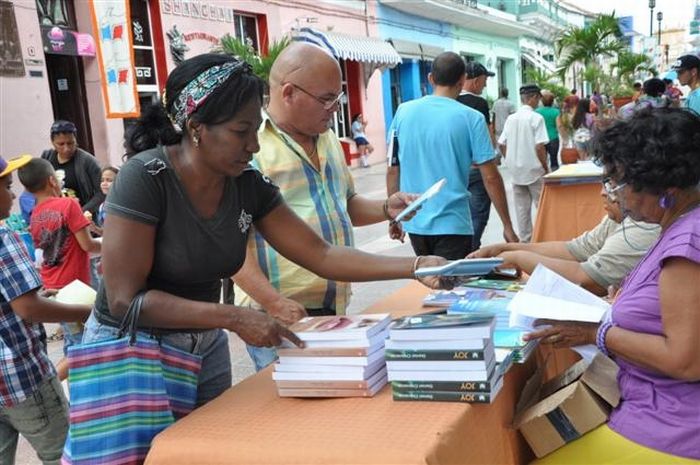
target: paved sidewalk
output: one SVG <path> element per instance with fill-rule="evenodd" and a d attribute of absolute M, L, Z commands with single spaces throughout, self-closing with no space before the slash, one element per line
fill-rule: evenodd
<path fill-rule="evenodd" d="M 366 252 L 400 256 L 411 256 L 415 254 L 407 240 L 404 244 L 388 238 L 386 224 L 374 225 L 354 228 L 355 244 L 357 248 Z M 397 280 L 393 281 L 361 283 L 353 285 L 353 296 L 348 312 L 352 314 L 357 314 L 383 297 L 406 285 L 409 280 Z M 386 169 L 384 163 L 373 165 L 369 168 L 352 167 L 356 190 L 360 194 L 372 199 L 386 199 L 385 175 Z M 245 349 L 245 345 L 235 333 L 229 335 L 234 385 L 255 373 L 254 367 Z M 484 244 L 502 242 L 503 227 L 495 210 L 492 206 L 491 216 L 482 240 Z M 21 437 L 16 465 L 40 465 L 41 463 L 27 442 Z M 62 356 L 62 341 L 49 343 L 49 354 L 53 362 L 57 363 Z M 502 168 L 512 218 L 515 222 L 515 216 L 512 207 L 512 190 L 507 172 Z M 46 325 L 48 334 L 52 334 L 58 325 Z"/>

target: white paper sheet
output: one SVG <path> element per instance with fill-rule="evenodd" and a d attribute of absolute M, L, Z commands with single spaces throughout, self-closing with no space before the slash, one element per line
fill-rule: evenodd
<path fill-rule="evenodd" d="M 538 319 L 546 319 L 564 321 L 600 322 L 611 307 L 606 301 L 566 279 L 542 265 L 538 265 L 534 271 L 524 289 L 516 294 L 507 309 L 511 312 L 509 326 L 530 330 L 534 329 L 534 322 Z M 596 346 L 588 345 L 573 348 L 584 358 L 590 361 L 597 351 Z"/>

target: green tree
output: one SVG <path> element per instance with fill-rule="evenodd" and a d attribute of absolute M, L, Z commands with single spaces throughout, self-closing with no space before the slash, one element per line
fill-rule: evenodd
<path fill-rule="evenodd" d="M 625 50 L 619 53 L 617 57 L 617 62 L 613 64 L 613 68 L 616 70 L 617 78 L 631 85 L 635 75 L 644 72 L 649 73 L 655 76 L 659 73 L 653 65 L 650 57 L 644 54 L 634 53 Z"/>
<path fill-rule="evenodd" d="M 587 71 L 594 67 L 600 69 L 599 59 L 604 56 L 613 57 L 623 50 L 625 46 L 620 39 L 622 35 L 615 13 L 608 15 L 601 15 L 594 21 L 584 28 L 571 26 L 555 39 L 555 51 L 558 57 L 559 73 L 562 78 L 576 63 L 581 64 L 587 72 L 592 73 L 589 77 L 601 76 L 594 71 Z"/>
<path fill-rule="evenodd" d="M 251 65 L 254 74 L 261 78 L 267 83 L 269 79 L 270 70 L 274 61 L 284 48 L 289 45 L 290 39 L 286 37 L 274 41 L 269 45 L 267 53 L 263 55 L 259 54 L 250 43 L 227 34 L 220 38 L 220 46 L 216 47 L 213 51 L 229 54 L 235 56 Z"/>

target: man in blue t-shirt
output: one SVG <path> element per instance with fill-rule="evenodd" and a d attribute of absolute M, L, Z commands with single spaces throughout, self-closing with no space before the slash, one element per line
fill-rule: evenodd
<path fill-rule="evenodd" d="M 442 177 L 448 180 L 440 192 L 430 199 L 413 219 L 405 223 L 404 230 L 408 233 L 415 252 L 419 255 L 439 255 L 451 260 L 465 257 L 471 248 L 473 229 L 469 207 L 469 174 L 472 163 L 478 166 L 488 193 L 504 225 L 504 239 L 509 242 L 518 241 L 509 216 L 503 182 L 496 165 L 494 152 L 483 114 L 456 101 L 465 81 L 465 64 L 460 56 L 452 52 L 445 52 L 436 57 L 428 77 L 435 94 L 401 104 L 397 110 L 389 132 L 398 148 L 398 156 L 392 157 L 387 176 L 387 189 L 389 194 L 398 191 L 423 192 Z"/>
<path fill-rule="evenodd" d="M 677 72 L 678 79 L 681 85 L 687 85 L 692 89 L 685 102 L 685 107 L 691 109 L 700 115 L 700 57 L 691 54 L 680 56 L 671 68 Z"/>

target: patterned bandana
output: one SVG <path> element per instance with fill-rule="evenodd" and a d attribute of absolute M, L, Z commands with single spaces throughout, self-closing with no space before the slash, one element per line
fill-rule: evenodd
<path fill-rule="evenodd" d="M 234 73 L 238 71 L 248 72 L 252 71 L 250 65 L 244 61 L 232 61 L 221 65 L 217 65 L 207 69 L 186 85 L 179 94 L 173 105 L 171 112 L 171 120 L 175 126 L 176 130 L 182 131 L 188 118 L 201 106 L 212 93 Z"/>

